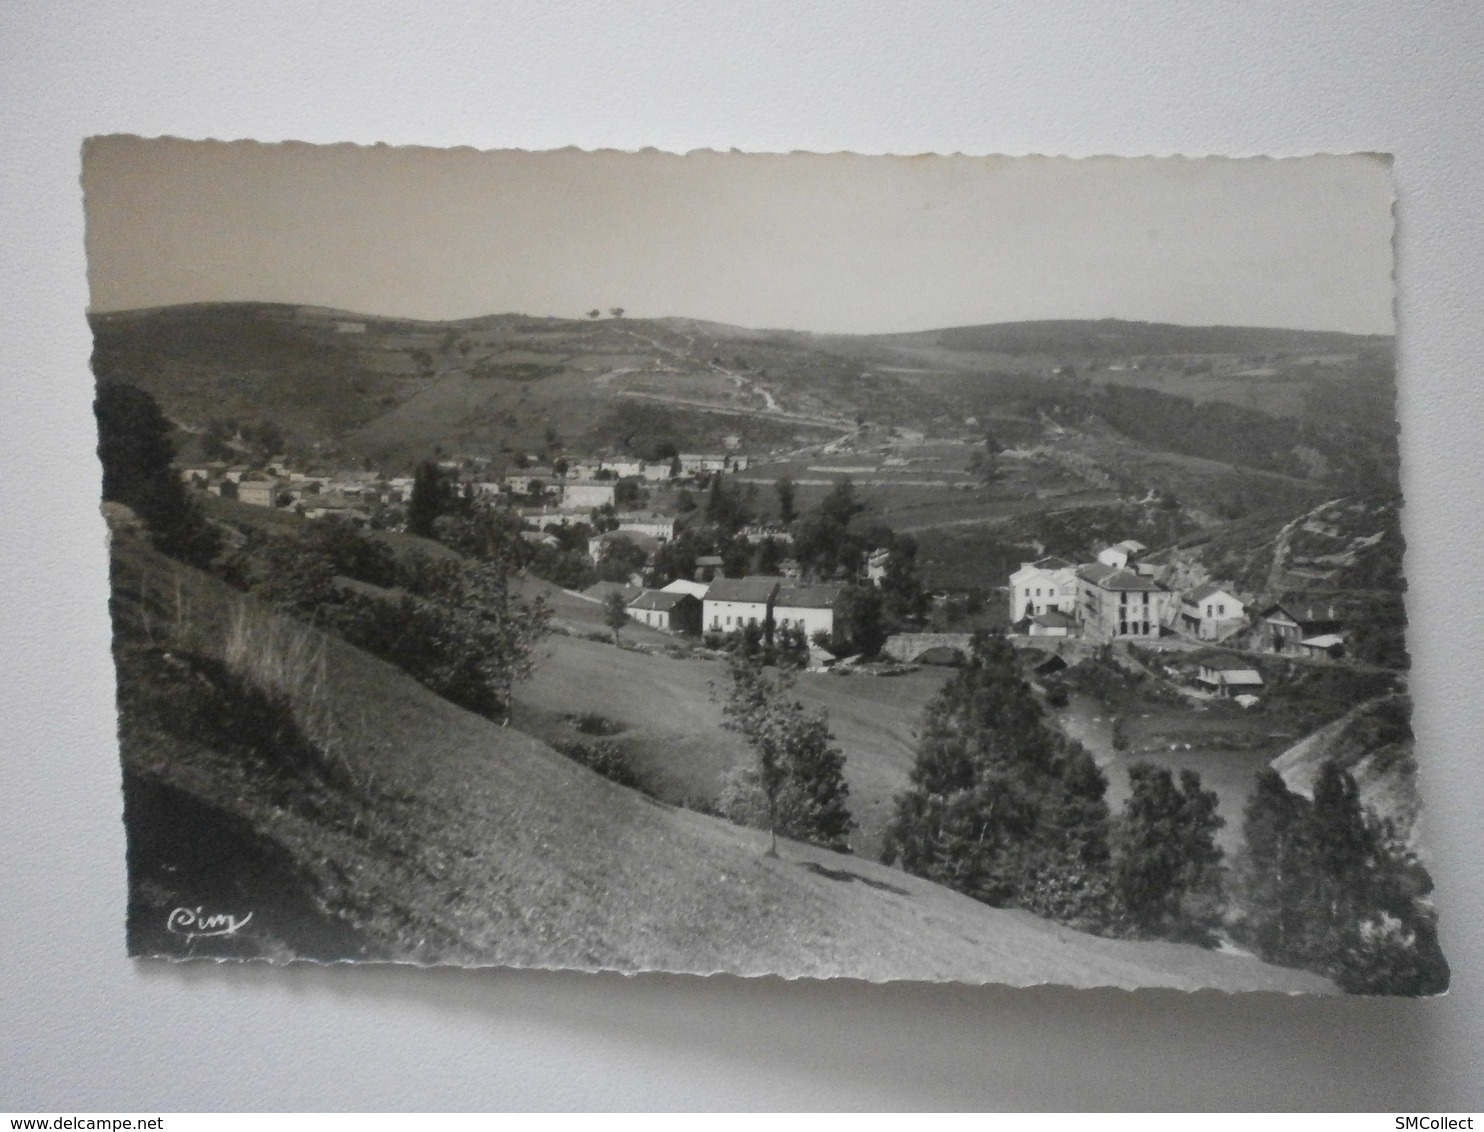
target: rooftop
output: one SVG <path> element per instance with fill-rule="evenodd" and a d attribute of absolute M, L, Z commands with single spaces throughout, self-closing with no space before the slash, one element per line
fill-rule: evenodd
<path fill-rule="evenodd" d="M 1085 565 L 1078 568 L 1077 575 L 1084 580 L 1091 582 L 1103 589 L 1113 591 L 1164 591 L 1165 587 L 1151 577 L 1139 574 L 1123 567 L 1100 564 Z"/>
<path fill-rule="evenodd" d="M 766 603 L 774 597 L 781 582 L 780 578 L 768 576 L 751 576 L 740 579 L 718 578 L 711 583 L 705 596 L 706 601 L 724 601 L 758 603 Z"/>
<path fill-rule="evenodd" d="M 784 586 L 779 589 L 775 604 L 780 607 L 793 608 L 832 608 L 844 588 L 837 585 L 819 585 L 817 586 Z"/>
<path fill-rule="evenodd" d="M 1222 593 L 1235 597 L 1231 590 L 1216 582 L 1207 582 L 1184 594 L 1183 601 L 1197 603 L 1217 594 Z"/>
<path fill-rule="evenodd" d="M 629 608 L 648 610 L 669 611 L 686 602 L 697 600 L 692 594 L 673 591 L 655 591 L 651 590 L 642 593 L 628 603 Z"/>

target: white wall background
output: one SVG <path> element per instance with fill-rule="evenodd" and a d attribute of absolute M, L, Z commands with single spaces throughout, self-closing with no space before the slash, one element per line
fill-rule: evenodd
<path fill-rule="evenodd" d="M 576 3 L 553 0 L 433 5 L 158 0 L 148 4 L 11 1 L 0 9 L 0 296 L 0 457 L 4 462 L 0 836 L 0 1109 L 787 1107 L 1474 1109 L 1484 1107 L 1480 828 L 1480 611 L 1481 557 L 1481 363 L 1484 8 L 1469 3 L 1051 2 Z M 497 971 L 170 966 L 122 957 L 123 853 L 104 600 L 106 568 L 92 431 L 78 150 L 82 137 L 102 132 L 479 146 L 1090 154 L 1393 152 L 1397 155 L 1401 390 L 1417 722 L 1452 994 L 1440 1002 L 1302 1001 L 1268 997 L 612 977 Z"/>

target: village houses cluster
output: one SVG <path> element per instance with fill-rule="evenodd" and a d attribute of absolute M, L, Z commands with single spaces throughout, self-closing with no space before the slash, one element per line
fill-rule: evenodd
<path fill-rule="evenodd" d="M 526 503 L 516 514 L 538 528 L 584 522 L 593 510 L 617 505 L 621 480 L 656 483 L 697 479 L 714 473 L 745 470 L 751 461 L 747 455 L 730 451 L 717 454 L 683 454 L 666 461 L 612 460 L 573 461 L 558 467 L 526 467 L 498 475 L 480 470 L 491 461 L 477 457 L 440 461 L 439 467 L 476 495 Z M 405 505 L 411 499 L 413 476 L 389 476 L 376 471 L 295 467 L 287 456 L 275 456 L 259 467 L 219 462 L 192 465 L 181 468 L 182 480 L 198 490 L 259 507 L 287 509 L 311 519 L 334 513 L 361 526 L 368 525 L 378 507 Z M 618 514 L 620 530 L 661 541 L 674 537 L 674 521 L 669 517 L 634 512 Z"/>
<path fill-rule="evenodd" d="M 1130 539 L 1102 549 L 1094 563 L 1075 564 L 1053 555 L 1025 563 L 1008 578 L 1009 620 L 1016 631 L 1032 637 L 1077 637 L 1094 640 L 1152 640 L 1168 634 L 1210 644 L 1242 642 L 1247 647 L 1270 653 L 1331 660 L 1343 655 L 1345 643 L 1340 620 L 1333 607 L 1279 601 L 1259 608 L 1229 585 L 1209 581 L 1179 593 L 1159 580 L 1157 567 L 1143 558 L 1148 547 Z M 1250 661 L 1214 650 L 1201 654 L 1198 682 L 1221 695 L 1248 696 L 1262 689 L 1263 679 Z"/>

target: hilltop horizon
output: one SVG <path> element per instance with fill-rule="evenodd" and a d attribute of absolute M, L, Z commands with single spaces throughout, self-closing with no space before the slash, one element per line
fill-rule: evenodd
<path fill-rule="evenodd" d="M 1168 319 L 1142 319 L 1114 316 L 1057 316 L 936 323 L 931 325 L 870 331 L 845 331 L 792 326 L 757 326 L 689 315 L 634 315 L 625 308 L 617 317 L 605 309 L 596 319 L 584 314 L 559 314 L 517 310 L 494 310 L 458 317 L 434 318 L 279 299 L 206 299 L 167 304 L 101 309 L 89 306 L 84 314 L 90 318 L 151 315 L 169 311 L 221 307 L 276 307 L 356 319 L 378 320 L 425 325 L 467 325 L 512 318 L 581 323 L 644 322 L 705 326 L 763 334 L 792 334 L 826 338 L 897 338 L 938 332 L 1023 327 L 1102 325 L 1220 331 L 1233 330 L 1331 336 L 1358 339 L 1395 339 L 1396 332 L 1363 332 L 1312 326 L 1244 323 L 1235 321 L 1190 322 Z"/>

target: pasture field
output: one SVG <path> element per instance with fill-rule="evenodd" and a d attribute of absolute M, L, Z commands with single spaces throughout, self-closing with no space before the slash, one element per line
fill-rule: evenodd
<path fill-rule="evenodd" d="M 649 791 L 667 802 L 714 801 L 727 770 L 752 758 L 742 738 L 724 728 L 721 704 L 727 678 L 724 663 L 709 659 L 680 659 L 629 652 L 598 641 L 554 636 L 544 643 L 536 676 L 516 689 L 517 725 L 549 739 L 568 738 L 570 716 L 589 712 L 623 725 L 614 738 Z M 799 701 L 828 711 L 831 730 L 846 758 L 845 773 L 851 790 L 850 808 L 860 827 L 850 840 L 853 852 L 873 858 L 879 855 L 882 834 L 915 758 L 916 733 L 923 708 L 947 678 L 945 670 L 926 669 L 896 677 L 800 673 L 795 689 Z"/>

